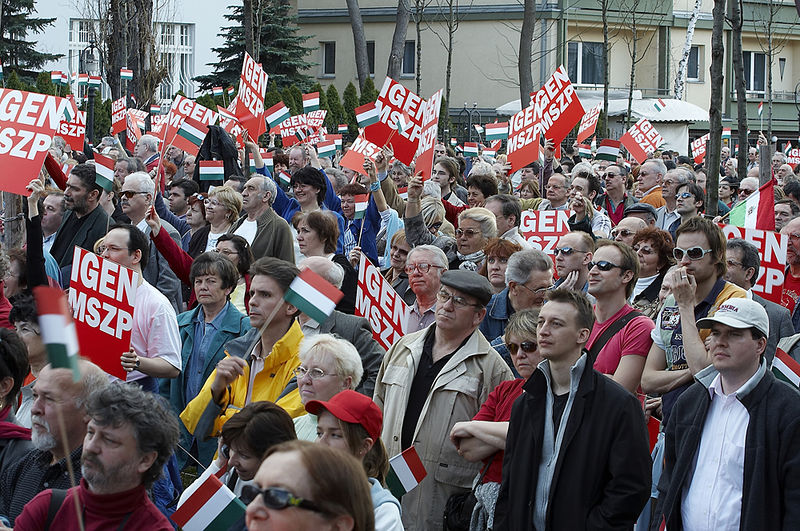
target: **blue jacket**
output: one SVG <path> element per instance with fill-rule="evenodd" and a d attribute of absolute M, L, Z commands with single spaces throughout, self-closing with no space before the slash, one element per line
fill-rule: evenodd
<path fill-rule="evenodd" d="M 347 227 L 357 243 L 359 240 L 359 234 L 361 231 L 361 224 L 364 223 L 363 234 L 361 234 L 361 250 L 370 260 L 374 265 L 378 266 L 377 236 L 381 226 L 381 217 L 371 193 L 370 195 L 366 212 L 364 219 L 356 219 L 352 221 L 345 219 L 341 207 L 341 200 L 335 196 L 331 204 L 331 209 L 341 214 Z"/>
<path fill-rule="evenodd" d="M 508 287 L 492 296 L 487 306 L 487 311 L 485 316 L 479 327 L 481 332 L 490 343 L 503 334 L 511 314 L 512 314 L 508 297 Z"/>
<path fill-rule="evenodd" d="M 227 305 L 227 313 L 222 322 L 221 328 L 210 344 L 209 349 L 205 354 L 205 363 L 200 382 L 206 382 L 219 361 L 225 357 L 224 346 L 228 341 L 240 337 L 251 329 L 249 317 L 241 314 L 233 305 Z M 179 314 L 177 318 L 182 345 L 181 357 L 183 367 L 188 367 L 188 361 L 193 349 L 195 325 L 194 321 L 201 307 L 199 305 L 192 310 Z M 174 379 L 162 380 L 161 394 L 167 397 L 174 410 L 179 414 L 183 411 L 188 403 L 193 397 L 185 397 L 185 372 L 181 371 L 180 375 Z M 215 439 L 204 442 L 197 441 L 198 451 L 198 458 L 205 467 L 210 463 L 217 448 L 217 443 Z M 181 422 L 181 445 L 188 451 L 192 447 L 193 437 Z M 182 452 L 176 452 L 181 469 L 188 457 Z"/>

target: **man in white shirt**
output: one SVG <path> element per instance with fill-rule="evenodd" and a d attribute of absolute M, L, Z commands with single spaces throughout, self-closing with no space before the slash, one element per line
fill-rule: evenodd
<path fill-rule="evenodd" d="M 755 301 L 743 298 L 733 298 L 724 302 L 713 316 L 698 320 L 697 327 L 712 329 L 707 342 L 712 364 L 696 374 L 696 382 L 677 400 L 666 427 L 665 462 L 661 478 L 654 530 L 665 520 L 667 529 L 796 529 L 800 524 L 800 509 L 792 500 L 796 499 L 800 486 L 796 480 L 800 471 L 800 433 L 797 428 L 800 411 L 797 389 L 779 381 L 768 371 L 764 356 L 770 324 L 765 309 Z"/>

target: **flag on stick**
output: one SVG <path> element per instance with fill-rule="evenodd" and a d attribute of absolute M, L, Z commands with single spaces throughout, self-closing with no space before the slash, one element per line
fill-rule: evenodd
<path fill-rule="evenodd" d="M 129 69 L 124 68 L 120 68 L 120 79 L 123 81 L 129 81 L 133 79 L 133 71 Z"/>
<path fill-rule="evenodd" d="M 219 86 L 215 86 L 217 87 L 212 87 L 212 95 L 215 97 L 222 96 L 224 93 L 223 87 Z"/>
<path fill-rule="evenodd" d="M 666 106 L 666 103 L 660 98 L 659 98 L 654 102 L 654 106 L 656 110 L 656 111 L 660 112 L 663 111 Z"/>
<path fill-rule="evenodd" d="M 266 118 L 270 128 L 274 127 L 284 121 L 285 119 L 290 117 L 290 112 L 284 103 L 281 101 L 271 107 L 265 111 Z"/>
<path fill-rule="evenodd" d="M 722 133 L 722 139 L 730 139 L 731 137 L 731 128 L 723 128 Z"/>
<path fill-rule="evenodd" d="M 475 142 L 464 142 L 464 155 L 473 156 L 478 156 L 479 152 L 478 148 L 478 144 Z"/>
<path fill-rule="evenodd" d="M 379 112 L 374 102 L 371 102 L 356 108 L 355 112 L 359 129 L 360 128 L 365 128 L 370 125 L 377 123 L 379 120 Z"/>
<path fill-rule="evenodd" d="M 761 101 L 758 106 L 757 110 L 759 118 L 760 116 L 761 118 L 763 111 L 763 105 L 764 105 L 763 101 Z"/>
<path fill-rule="evenodd" d="M 332 312 L 343 296 L 342 292 L 320 276 L 310 269 L 304 269 L 293 281 L 284 295 L 284 299 L 312 319 L 318 323 L 323 323 Z"/>
<path fill-rule="evenodd" d="M 587 144 L 579 144 L 578 147 L 578 153 L 580 157 L 585 158 L 591 158 L 592 154 L 591 146 Z"/>
<path fill-rule="evenodd" d="M 89 77 L 88 74 L 83 73 L 79 73 L 78 76 L 78 85 L 87 85 L 89 81 Z"/>
<path fill-rule="evenodd" d="M 333 157 L 336 152 L 336 145 L 334 140 L 329 140 L 327 141 L 320 142 L 317 144 L 318 156 L 321 157 Z"/>
<path fill-rule="evenodd" d="M 215 474 L 210 474 L 206 480 L 196 486 L 192 485 L 186 489 L 191 493 L 172 515 L 171 518 L 176 525 L 184 531 L 207 531 L 226 530 L 230 528 L 245 515 L 246 508 L 244 504 L 227 486 L 223 485 Z"/>
<path fill-rule="evenodd" d="M 484 132 L 484 128 L 480 125 L 478 124 L 474 124 L 473 126 L 478 134 L 480 135 L 481 134 Z"/>
<path fill-rule="evenodd" d="M 229 86 L 226 90 L 228 95 L 232 97 L 234 94 L 234 90 L 235 90 L 233 86 Z"/>
<path fill-rule="evenodd" d="M 484 137 L 486 141 L 501 140 L 507 139 L 508 137 L 509 126 L 508 122 L 500 122 L 502 123 L 486 124 L 485 129 L 485 137 Z"/>
<path fill-rule="evenodd" d="M 208 160 L 204 161 L 200 161 L 200 167 L 199 172 L 200 180 L 224 180 L 225 175 L 224 166 L 224 161 L 220 160 Z"/>
<path fill-rule="evenodd" d="M 775 231 L 774 194 L 774 188 L 775 180 L 771 179 L 755 192 L 748 196 L 746 200 L 739 203 L 730 211 L 729 218 L 729 223 L 734 226 L 757 229 L 767 231 Z"/>
<path fill-rule="evenodd" d="M 389 489 L 395 497 L 399 499 L 403 494 L 407 493 L 417 486 L 426 477 L 427 473 L 413 445 L 400 454 L 393 457 L 389 460 L 390 468 L 386 478 L 386 482 Z"/>
<path fill-rule="evenodd" d="M 150 113 L 153 114 L 160 114 L 161 108 L 161 106 L 157 104 L 152 104 L 150 107 Z"/>
<path fill-rule="evenodd" d="M 51 74 L 51 82 L 56 84 L 60 84 L 61 83 L 62 73 L 61 71 L 52 71 Z"/>
<path fill-rule="evenodd" d="M 263 162 L 270 171 L 274 168 L 273 153 L 274 152 L 265 152 L 267 153 L 262 152 L 261 154 Z"/>
<path fill-rule="evenodd" d="M 114 178 L 114 169 L 115 163 L 114 159 L 100 154 L 94 154 L 96 177 L 96 183 L 106 191 L 111 192 L 113 188 Z"/>
<path fill-rule="evenodd" d="M 620 152 L 620 141 L 617 140 L 603 139 L 600 144 L 594 157 L 599 160 L 605 160 L 615 162 Z"/>
<path fill-rule="evenodd" d="M 37 309 L 41 338 L 46 348 L 49 362 L 53 368 L 67 368 L 72 370 L 74 382 L 80 381 L 80 375 L 78 363 L 78 355 L 79 347 L 75 328 L 63 289 L 46 286 L 38 286 L 33 288 Z"/>
<path fill-rule="evenodd" d="M 456 138 L 451 138 L 450 141 L 450 145 L 452 146 L 456 146 L 457 144 L 458 143 Z"/>
<path fill-rule="evenodd" d="M 796 388 L 800 388 L 800 364 L 792 358 L 785 352 L 782 349 L 778 348 L 772 364 L 772 371 L 775 377 L 788 383 Z"/>
<path fill-rule="evenodd" d="M 406 185 L 407 186 L 398 187 L 397 190 L 398 195 L 403 199 L 406 200 L 408 199 L 408 186 Z"/>
<path fill-rule="evenodd" d="M 354 196 L 355 210 L 354 215 L 354 219 L 362 219 L 365 217 L 369 202 L 369 194 L 359 194 Z"/>
<path fill-rule="evenodd" d="M 348 125 L 346 124 L 339 124 L 338 127 L 338 133 L 340 134 L 344 134 L 348 132 Z"/>
<path fill-rule="evenodd" d="M 173 140 L 172 145 L 190 154 L 196 154 L 200 148 L 208 132 L 208 127 L 201 122 L 190 117 L 186 117 L 179 127 Z"/>
<path fill-rule="evenodd" d="M 89 87 L 100 88 L 102 83 L 102 80 L 100 76 L 89 76 L 88 83 Z"/>
<path fill-rule="evenodd" d="M 320 101 L 319 92 L 314 92 L 312 93 L 302 95 L 303 110 L 305 114 L 306 113 L 314 111 L 320 109 Z"/>

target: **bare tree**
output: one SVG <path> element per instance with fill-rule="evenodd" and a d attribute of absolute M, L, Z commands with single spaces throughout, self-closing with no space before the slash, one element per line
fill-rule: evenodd
<path fill-rule="evenodd" d="M 742 43 L 742 28 L 743 24 L 742 7 L 742 0 L 731 0 L 730 7 L 730 19 L 732 46 L 732 58 L 734 78 L 734 84 L 737 97 L 737 135 L 739 147 L 737 172 L 740 180 L 747 176 L 747 159 L 749 147 L 747 136 L 747 99 L 744 73 Z"/>
<path fill-rule="evenodd" d="M 684 95 L 688 61 L 691 50 L 693 36 L 697 20 L 699 16 L 702 5 L 702 0 L 695 0 L 695 4 L 687 28 L 686 37 L 681 57 L 678 66 L 678 70 L 675 81 L 675 99 L 682 100 Z"/>
<path fill-rule="evenodd" d="M 408 24 L 410 16 L 410 10 L 408 4 L 408 0 L 398 0 L 397 12 L 391 48 L 388 61 L 387 70 L 387 76 L 393 79 L 399 79 L 401 71 L 403 56 Z"/>
<path fill-rule="evenodd" d="M 243 0 L 243 14 L 242 23 L 244 32 L 245 46 L 245 50 L 249 55 L 255 59 L 254 32 L 254 11 L 253 0 Z"/>
<path fill-rule="evenodd" d="M 622 38 L 626 43 L 631 60 L 629 83 L 626 129 L 630 127 L 632 119 L 632 105 L 636 76 L 637 65 L 645 58 L 647 52 L 658 34 L 656 30 L 640 28 L 640 22 L 648 26 L 653 26 L 657 15 L 651 15 L 648 20 L 639 20 L 643 15 L 638 11 L 642 0 L 633 0 L 622 5 L 623 19 L 623 25 L 629 28 L 630 32 L 621 32 Z"/>
<path fill-rule="evenodd" d="M 601 15 L 603 38 L 602 60 L 603 68 L 603 108 L 598 120 L 597 129 L 599 135 L 604 138 L 608 138 L 608 122 L 609 90 L 609 60 L 610 44 L 608 18 L 608 12 L 610 5 L 610 0 L 599 0 Z"/>
<path fill-rule="evenodd" d="M 454 48 L 454 36 L 464 15 L 464 11 L 460 11 L 458 0 L 438 0 L 438 17 L 434 20 L 437 22 L 441 20 L 446 30 L 446 36 L 442 36 L 436 27 L 429 20 L 428 25 L 440 41 L 440 42 L 447 52 L 447 56 L 445 76 L 445 98 L 449 106 L 452 69 L 452 60 Z M 468 5 L 472 5 L 472 1 L 470 0 Z M 419 65 L 417 65 L 418 70 L 419 72 Z"/>
<path fill-rule="evenodd" d="M 709 134 L 708 147 L 706 159 L 708 164 L 708 176 L 707 191 L 708 199 L 706 207 L 708 215 L 716 216 L 718 209 L 718 189 L 721 148 L 723 88 L 724 78 L 723 70 L 724 60 L 723 33 L 725 18 L 725 10 L 726 0 L 714 0 L 714 5 L 712 13 L 713 21 L 711 47 L 711 63 L 710 67 L 711 89 L 711 97 L 709 109 Z"/>
<path fill-rule="evenodd" d="M 533 90 L 533 84 L 531 68 L 532 54 L 532 47 L 534 32 L 536 21 L 536 7 L 535 0 L 524 0 L 524 11 L 519 43 L 518 70 L 521 108 L 527 108 L 530 99 L 529 95 Z"/>
<path fill-rule="evenodd" d="M 354 41 L 355 59 L 359 84 L 359 88 L 363 88 L 364 84 L 369 76 L 369 66 L 366 41 L 363 23 L 358 2 L 358 0 L 346 0 Z"/>

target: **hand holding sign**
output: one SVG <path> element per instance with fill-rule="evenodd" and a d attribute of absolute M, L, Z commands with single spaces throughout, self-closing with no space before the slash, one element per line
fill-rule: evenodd
<path fill-rule="evenodd" d="M 151 205 L 146 215 L 145 220 L 148 226 L 150 227 L 152 236 L 155 237 L 159 234 L 162 225 L 160 218 L 156 212 L 154 206 Z"/>
<path fill-rule="evenodd" d="M 125 371 L 129 373 L 135 370 L 140 370 L 140 359 L 132 347 L 129 351 L 123 352 L 120 359 L 121 365 Z"/>

